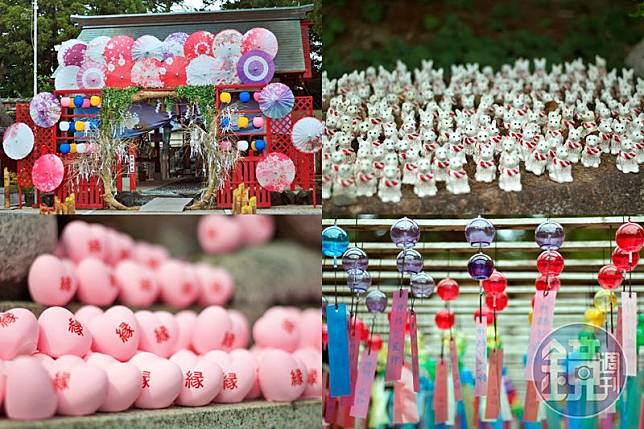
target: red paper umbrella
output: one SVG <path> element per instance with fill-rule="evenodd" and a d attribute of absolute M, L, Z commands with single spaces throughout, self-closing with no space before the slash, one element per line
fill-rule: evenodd
<path fill-rule="evenodd" d="M 165 88 L 173 88 L 186 85 L 186 70 L 187 62 L 183 56 L 172 56 L 163 60 L 160 70 L 161 79 Z"/>
<path fill-rule="evenodd" d="M 42 192 L 50 192 L 54 190 L 62 183 L 64 176 L 64 166 L 62 161 L 56 154 L 45 154 L 36 160 L 32 169 L 32 180 L 36 188 Z"/>
<path fill-rule="evenodd" d="M 112 88 L 124 88 L 132 86 L 131 79 L 132 62 L 123 67 L 116 67 L 112 64 L 108 65 L 108 70 L 106 76 L 106 86 Z"/>
<path fill-rule="evenodd" d="M 207 31 L 197 31 L 199 32 L 192 33 L 185 42 L 184 47 L 184 51 L 185 55 L 188 60 L 194 59 L 200 55 L 206 55 L 213 56 L 213 51 L 212 47 L 214 39 L 214 35 Z"/>
<path fill-rule="evenodd" d="M 106 44 L 104 50 L 104 56 L 107 64 L 112 64 L 117 67 L 123 67 L 128 63 L 132 63 L 132 48 L 135 42 L 131 37 L 120 35 L 111 38 Z"/>

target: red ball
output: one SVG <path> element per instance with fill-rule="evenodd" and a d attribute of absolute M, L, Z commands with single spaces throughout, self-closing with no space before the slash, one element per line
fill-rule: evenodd
<path fill-rule="evenodd" d="M 599 270 L 597 278 L 599 283 L 602 288 L 607 289 L 614 289 L 618 287 L 622 284 L 623 280 L 623 274 L 614 264 L 609 264 L 604 266 Z"/>
<path fill-rule="evenodd" d="M 449 301 L 453 300 L 457 298 L 459 294 L 459 285 L 455 280 L 448 277 L 440 281 L 437 286 L 437 293 L 442 301 Z"/>
<path fill-rule="evenodd" d="M 553 275 L 549 276 L 542 275 L 540 274 L 536 279 L 535 284 L 536 290 L 543 291 L 547 289 L 550 290 L 558 290 L 560 286 L 560 282 L 559 278 Z M 549 287 L 547 286 L 549 281 Z"/>
<path fill-rule="evenodd" d="M 644 246 L 644 228 L 638 224 L 632 222 L 628 222 L 620 226 L 617 231 L 615 240 L 618 247 L 627 252 L 639 252 Z"/>
<path fill-rule="evenodd" d="M 482 312 L 478 309 L 477 308 L 474 312 L 474 318 L 475 322 L 481 319 L 485 318 L 486 320 L 487 325 L 489 326 L 493 324 L 493 313 L 488 310 L 488 309 L 483 307 Z"/>
<path fill-rule="evenodd" d="M 491 311 L 496 307 L 496 311 L 503 311 L 507 307 L 508 303 L 508 296 L 504 293 L 500 293 L 502 294 L 488 295 L 486 297 L 486 305 Z"/>
<path fill-rule="evenodd" d="M 540 273 L 544 275 L 552 275 L 556 276 L 560 274 L 563 270 L 564 266 L 564 260 L 562 256 L 559 252 L 552 250 L 548 251 L 545 251 L 540 254 L 537 260 L 537 268 Z"/>
<path fill-rule="evenodd" d="M 531 308 L 534 308 L 535 301 L 535 297 L 534 295 L 531 299 Z"/>
<path fill-rule="evenodd" d="M 435 316 L 435 321 L 438 328 L 442 330 L 448 330 L 454 325 L 455 321 L 455 315 L 453 311 L 445 309 L 442 309 L 437 312 Z"/>
<path fill-rule="evenodd" d="M 631 253 L 625 251 L 618 247 L 616 247 L 613 252 L 611 258 L 612 262 L 617 268 L 623 271 L 628 272 L 632 271 L 638 264 L 639 260 L 639 253 L 635 252 Z M 629 264 L 629 256 L 630 258 L 630 267 Z"/>
<path fill-rule="evenodd" d="M 328 343 L 328 335 L 327 326 L 325 325 L 323 325 L 322 332 L 322 337 L 323 345 L 327 345 Z"/>
<path fill-rule="evenodd" d="M 353 316 L 356 317 L 354 329 L 356 330 L 354 331 L 360 335 L 357 336 L 360 336 L 361 332 L 365 330 L 368 330 L 365 324 L 362 320 L 357 318 L 357 316 Z"/>
<path fill-rule="evenodd" d="M 504 274 L 496 270 L 495 269 L 487 280 L 483 280 L 482 285 L 484 291 L 488 294 L 492 294 L 504 292 L 507 286 L 507 279 Z"/>
<path fill-rule="evenodd" d="M 382 338 L 378 335 L 374 335 L 368 343 L 369 348 L 370 347 L 371 352 L 376 352 L 380 350 L 383 346 L 383 342 Z"/>

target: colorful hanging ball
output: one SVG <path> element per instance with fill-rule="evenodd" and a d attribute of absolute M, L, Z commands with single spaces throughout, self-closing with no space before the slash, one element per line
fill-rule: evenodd
<path fill-rule="evenodd" d="M 253 98 L 256 102 L 260 102 L 261 100 L 261 92 L 259 91 L 257 91 L 253 93 Z"/>
<path fill-rule="evenodd" d="M 230 93 L 228 92 L 221 92 L 220 95 L 220 102 L 224 103 L 226 104 L 231 102 L 232 98 Z"/>
<path fill-rule="evenodd" d="M 85 153 L 86 151 L 86 144 L 84 143 L 80 143 L 76 145 L 77 152 L 80 153 Z"/>
<path fill-rule="evenodd" d="M 73 101 L 69 98 L 71 97 L 61 97 L 60 102 L 62 107 L 70 107 L 70 106 L 72 102 Z"/>
<path fill-rule="evenodd" d="M 387 306 L 387 297 L 380 289 L 376 289 L 369 292 L 366 297 L 365 302 L 367 308 L 370 313 L 382 313 L 386 310 Z"/>
<path fill-rule="evenodd" d="M 259 139 L 254 141 L 254 150 L 259 151 L 261 151 L 265 149 L 265 141 L 261 139 Z"/>
<path fill-rule="evenodd" d="M 221 117 L 220 122 L 220 126 L 223 128 L 228 128 L 230 125 L 230 118 L 227 116 L 223 116 L 225 117 Z"/>
<path fill-rule="evenodd" d="M 70 146 L 70 153 L 72 153 L 72 154 L 77 152 L 77 144 L 73 143 L 71 143 Z"/>
<path fill-rule="evenodd" d="M 59 123 L 59 127 L 60 131 L 65 132 L 69 131 L 70 127 L 70 123 L 67 121 L 62 121 Z"/>
<path fill-rule="evenodd" d="M 248 118 L 244 116 L 240 116 L 237 121 L 237 124 L 240 129 L 242 129 L 248 127 L 249 121 L 249 119 Z"/>
<path fill-rule="evenodd" d="M 494 263 L 490 257 L 482 253 L 479 253 L 474 255 L 469 259 L 468 264 L 468 272 L 471 278 L 475 280 L 484 280 L 490 277 L 494 269 Z"/>
<path fill-rule="evenodd" d="M 251 97 L 249 92 L 245 91 L 244 91 L 239 94 L 239 98 L 241 102 L 246 103 L 250 101 Z"/>
<path fill-rule="evenodd" d="M 597 278 L 600 286 L 605 289 L 614 289 L 620 286 L 624 279 L 622 272 L 614 264 L 608 264 L 600 268 Z"/>
<path fill-rule="evenodd" d="M 507 280 L 506 276 L 497 270 L 493 270 L 492 274 L 486 279 L 482 283 L 482 287 L 486 294 L 492 294 L 504 292 L 507 286 Z"/>
<path fill-rule="evenodd" d="M 435 288 L 435 284 L 434 280 L 428 273 L 422 272 L 412 275 L 410 281 L 411 291 L 414 297 L 419 298 L 429 298 L 433 293 Z"/>
<path fill-rule="evenodd" d="M 93 107 L 99 107 L 101 103 L 101 97 L 95 95 L 90 97 L 90 105 Z"/>
<path fill-rule="evenodd" d="M 414 249 L 409 249 L 401 251 L 397 256 L 396 261 L 397 268 L 399 273 L 408 274 L 416 274 L 420 272 L 423 268 L 423 256 L 419 252 Z"/>
<path fill-rule="evenodd" d="M 503 311 L 507 307 L 508 303 L 508 298 L 507 294 L 503 292 L 503 293 L 498 294 L 486 295 L 485 302 L 488 309 L 493 310 L 496 308 L 496 311 Z"/>
<path fill-rule="evenodd" d="M 604 313 L 596 308 L 589 308 L 584 312 L 584 317 L 587 322 L 597 327 L 603 326 L 605 319 Z"/>
<path fill-rule="evenodd" d="M 73 99 L 73 107 L 79 108 L 82 107 L 84 99 L 84 97 L 80 95 L 76 95 Z"/>
<path fill-rule="evenodd" d="M 604 313 L 610 312 L 611 308 L 611 303 L 614 310 L 617 305 L 617 299 L 615 293 L 610 290 L 606 289 L 599 289 L 595 294 L 593 298 L 593 304 L 595 308 Z"/>
<path fill-rule="evenodd" d="M 337 258 L 342 256 L 349 246 L 349 238 L 347 233 L 341 228 L 335 225 L 325 228 L 322 232 L 322 252 L 324 256 Z"/>
<path fill-rule="evenodd" d="M 621 225 L 616 232 L 616 236 L 615 239 L 617 246 L 626 252 L 633 253 L 639 252 L 644 246 L 644 228 L 636 223 L 628 222 Z"/>
<path fill-rule="evenodd" d="M 79 132 L 85 130 L 85 122 L 79 120 L 74 122 L 74 126 L 75 130 Z"/>
<path fill-rule="evenodd" d="M 544 275 L 558 276 L 563 270 L 564 266 L 564 260 L 561 254 L 554 250 L 548 250 L 541 253 L 537 259 L 537 268 L 540 273 Z"/>
<path fill-rule="evenodd" d="M 391 227 L 390 232 L 390 236 L 392 241 L 398 248 L 409 249 L 416 245 L 420 237 L 420 230 L 418 225 L 414 220 L 404 217 L 395 222 Z"/>
<path fill-rule="evenodd" d="M 487 325 L 489 326 L 493 324 L 493 313 L 488 310 L 487 308 L 483 307 L 482 309 L 478 309 L 478 307 L 474 312 L 474 318 L 475 322 L 481 320 L 485 320 Z"/>
<path fill-rule="evenodd" d="M 369 347 L 372 352 L 377 352 L 381 350 L 383 346 L 383 342 L 382 338 L 378 335 L 374 335 L 369 341 Z"/>
<path fill-rule="evenodd" d="M 372 282 L 371 277 L 368 271 L 363 270 L 359 269 L 352 269 L 347 272 L 347 285 L 352 292 L 356 294 L 360 294 L 366 292 L 370 287 Z"/>
<path fill-rule="evenodd" d="M 83 108 L 90 108 L 91 104 L 90 103 L 90 99 L 86 98 L 83 100 L 82 107 Z"/>
<path fill-rule="evenodd" d="M 539 225 L 535 230 L 535 241 L 540 248 L 544 250 L 558 250 L 563 244 L 565 236 L 563 227 L 559 223 L 548 220 Z"/>
<path fill-rule="evenodd" d="M 495 235 L 495 229 L 491 222 L 479 216 L 468 223 L 465 229 L 465 235 L 466 239 L 472 247 L 487 247 L 493 242 Z"/>
<path fill-rule="evenodd" d="M 219 144 L 220 148 L 225 151 L 228 150 L 230 150 L 232 147 L 232 142 L 229 140 L 223 140 L 219 142 Z"/>
<path fill-rule="evenodd" d="M 560 287 L 560 280 L 557 276 L 551 275 L 548 276 L 540 274 L 537 277 L 535 281 L 535 286 L 536 290 L 540 291 L 549 290 L 558 290 Z"/>
<path fill-rule="evenodd" d="M 68 143 L 64 143 L 60 145 L 59 149 L 60 153 L 64 154 L 68 154 L 70 151 L 70 146 Z"/>
<path fill-rule="evenodd" d="M 639 253 L 636 252 L 632 253 L 626 252 L 617 246 L 613 251 L 611 256 L 611 260 L 616 267 L 622 271 L 627 272 L 631 271 L 638 265 L 639 259 Z"/>
<path fill-rule="evenodd" d="M 253 125 L 256 129 L 258 129 L 262 128 L 264 124 L 264 120 L 263 117 L 259 116 L 255 116 L 252 121 Z"/>
<path fill-rule="evenodd" d="M 453 279 L 448 277 L 439 281 L 437 286 L 436 291 L 440 298 L 444 301 L 451 301 L 457 298 L 459 294 L 459 284 Z"/>
<path fill-rule="evenodd" d="M 448 330 L 454 326 L 455 320 L 455 315 L 453 311 L 445 309 L 440 309 L 442 310 L 437 311 L 435 315 L 435 322 L 438 328 L 442 330 Z"/>
<path fill-rule="evenodd" d="M 528 319 L 530 326 L 532 323 L 533 319 L 533 315 L 534 311 L 533 308 L 530 308 L 528 314 Z"/>
<path fill-rule="evenodd" d="M 239 140 L 237 143 L 237 150 L 241 152 L 247 151 L 249 149 L 249 145 L 248 141 L 244 140 Z"/>
<path fill-rule="evenodd" d="M 351 247 L 346 250 L 342 256 L 342 265 L 344 270 L 348 271 L 352 269 L 356 269 L 367 270 L 369 261 L 367 254 L 361 248 L 357 247 Z"/>

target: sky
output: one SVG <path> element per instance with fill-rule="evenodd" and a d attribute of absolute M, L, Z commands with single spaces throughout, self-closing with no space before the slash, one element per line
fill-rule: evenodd
<path fill-rule="evenodd" d="M 201 0 L 184 0 L 183 5 L 177 5 L 174 9 L 175 11 L 196 10 L 203 8 L 203 1 Z M 219 6 L 216 4 L 208 8 L 208 10 L 218 10 Z"/>

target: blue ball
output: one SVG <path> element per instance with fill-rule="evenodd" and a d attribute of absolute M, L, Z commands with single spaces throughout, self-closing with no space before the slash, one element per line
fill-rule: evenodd
<path fill-rule="evenodd" d="M 261 151 L 265 149 L 266 145 L 265 146 L 265 141 L 261 139 L 259 139 L 255 141 L 255 148 L 257 151 Z"/>
<path fill-rule="evenodd" d="M 230 122 L 230 118 L 228 117 L 222 117 L 220 122 L 221 126 L 221 127 L 226 128 L 229 126 Z"/>
<path fill-rule="evenodd" d="M 240 101 L 244 103 L 249 102 L 251 97 L 249 92 L 245 91 L 243 92 L 241 92 L 239 96 Z"/>
<path fill-rule="evenodd" d="M 76 108 L 81 108 L 84 100 L 84 97 L 80 95 L 76 95 L 74 98 L 74 104 Z"/>
<path fill-rule="evenodd" d="M 66 154 L 70 152 L 70 144 L 64 143 L 60 145 L 60 151 L 62 154 Z"/>
<path fill-rule="evenodd" d="M 482 253 L 478 253 L 471 257 L 468 263 L 468 272 L 471 278 L 479 281 L 488 279 L 492 273 L 494 269 L 494 263 L 490 257 Z"/>
<path fill-rule="evenodd" d="M 342 256 L 349 246 L 349 235 L 341 228 L 335 225 L 325 228 L 322 232 L 322 253 L 326 256 L 336 258 Z"/>

